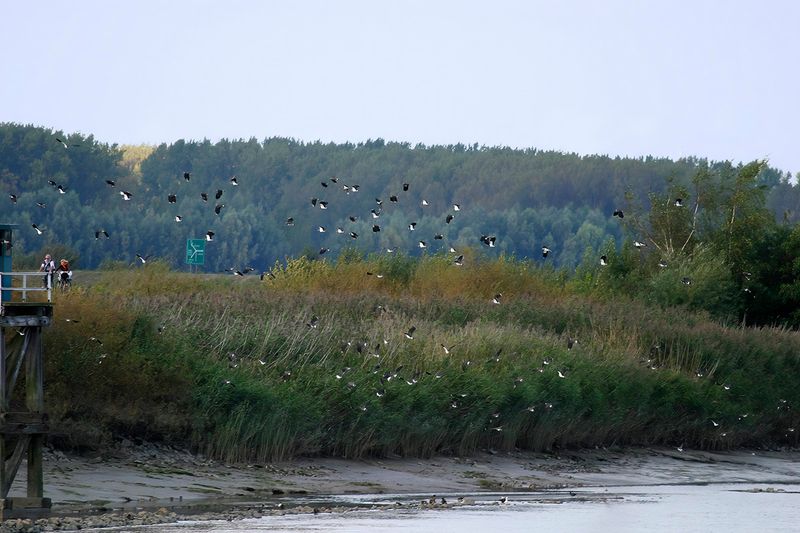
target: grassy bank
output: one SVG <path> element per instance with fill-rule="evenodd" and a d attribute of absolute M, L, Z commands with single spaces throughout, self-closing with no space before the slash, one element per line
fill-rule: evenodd
<path fill-rule="evenodd" d="M 81 448 L 102 446 L 121 436 L 181 443 L 226 460 L 268 461 L 303 454 L 323 454 L 336 456 L 466 454 L 480 448 L 541 450 L 616 444 L 666 444 L 710 448 L 796 444 L 800 392 L 795 384 L 800 366 L 800 335 L 783 329 L 727 327 L 680 308 L 655 308 L 632 300 L 594 298 L 581 293 L 556 272 L 505 259 L 455 266 L 442 256 L 415 260 L 387 257 L 337 264 L 299 259 L 277 268 L 266 279 L 192 275 L 171 272 L 158 264 L 134 271 L 109 272 L 94 286 L 58 296 L 55 322 L 45 335 L 48 407 L 58 432 L 52 438 L 61 445 Z M 491 302 L 501 292 L 501 304 Z"/>

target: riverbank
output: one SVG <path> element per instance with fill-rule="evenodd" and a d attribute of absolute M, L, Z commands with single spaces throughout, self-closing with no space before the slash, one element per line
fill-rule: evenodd
<path fill-rule="evenodd" d="M 800 451 L 745 451 L 715 452 L 669 449 L 607 449 L 549 454 L 527 453 L 482 453 L 469 457 L 438 457 L 426 460 L 395 458 L 354 461 L 329 458 L 305 458 L 289 462 L 269 464 L 226 464 L 173 448 L 148 444 L 125 443 L 112 453 L 90 457 L 66 455 L 55 450 L 45 454 L 45 495 L 53 500 L 53 518 L 37 522 L 7 521 L 0 531 L 41 531 L 167 523 L 188 518 L 202 520 L 255 518 L 268 515 L 325 512 L 343 512 L 357 508 L 378 508 L 386 510 L 410 507 L 444 509 L 459 505 L 458 495 L 474 500 L 496 501 L 501 493 L 513 500 L 515 491 L 539 492 L 550 501 L 575 498 L 570 488 L 732 483 L 772 484 L 777 492 L 781 485 L 800 483 Z M 24 493 L 24 467 L 10 492 L 14 495 Z M 436 494 L 435 505 L 426 503 Z"/>

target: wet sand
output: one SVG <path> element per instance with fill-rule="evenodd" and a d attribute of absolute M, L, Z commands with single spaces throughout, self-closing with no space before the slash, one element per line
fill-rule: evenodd
<path fill-rule="evenodd" d="M 128 445 L 105 457 L 81 457 L 50 451 L 45 456 L 45 496 L 52 498 L 54 515 L 84 516 L 115 511 L 131 517 L 126 523 L 148 523 L 136 513 L 159 513 L 164 522 L 203 513 L 202 519 L 222 517 L 237 519 L 273 514 L 309 514 L 315 509 L 322 512 L 385 507 L 401 500 L 403 511 L 411 504 L 421 509 L 450 509 L 457 495 L 473 495 L 472 500 L 496 502 L 495 494 L 519 494 L 522 500 L 534 498 L 521 492 L 539 494 L 535 497 L 564 502 L 579 500 L 602 501 L 621 487 L 682 486 L 712 484 L 739 484 L 743 489 L 777 487 L 800 484 L 800 451 L 761 451 L 708 452 L 668 449 L 609 449 L 548 454 L 521 453 L 482 453 L 472 457 L 438 457 L 426 460 L 397 458 L 356 461 L 328 458 L 305 458 L 278 464 L 227 465 L 179 450 L 148 444 L 137 446 Z M 427 506 L 420 503 L 433 495 L 448 495 L 448 505 Z M 10 494 L 24 495 L 24 464 Z"/>

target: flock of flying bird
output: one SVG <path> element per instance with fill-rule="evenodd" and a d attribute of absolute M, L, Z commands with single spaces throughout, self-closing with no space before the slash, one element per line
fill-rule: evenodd
<path fill-rule="evenodd" d="M 379 363 L 372 368 L 372 374 L 379 374 L 379 384 L 375 391 L 377 398 L 386 395 L 386 385 L 393 381 L 405 382 L 408 386 L 415 385 L 426 375 L 439 380 L 443 374 L 417 371 L 407 378 L 401 375 L 402 365 L 393 371 L 383 371 Z M 359 195 L 361 187 L 356 184 L 350 185 L 341 183 L 338 177 L 333 177 L 319 183 L 322 190 L 328 192 L 337 189 L 346 196 Z M 372 220 L 371 233 L 381 232 L 379 220 L 387 206 L 383 200 L 375 197 L 375 203 L 368 216 Z M 366 342 L 348 343 L 342 347 L 343 353 L 354 346 L 357 351 L 379 359 L 381 348 L 380 342 L 371 351 Z M 347 234 L 351 239 L 357 239 L 361 236 L 338 225 L 333 231 L 327 225 L 316 225 L 316 232 L 323 233 Z M 410 183 L 402 183 L 402 192 L 390 195 L 386 204 L 392 205 L 401 203 L 402 195 L 410 190 Z M 451 224 L 463 207 L 455 202 L 443 219 L 445 225 Z M 224 189 L 217 189 L 213 196 L 215 201 L 214 212 L 219 216 L 226 205 L 219 202 L 224 194 Z M 330 200 L 312 197 L 310 203 L 312 209 L 329 210 Z M 488 248 L 495 248 L 497 244 L 497 235 L 483 234 L 478 241 Z M 493 413 L 487 430 L 500 432 L 503 428 L 499 421 L 500 413 Z M 451 246 L 447 249 L 452 256 L 452 265 L 459 266 L 464 265 L 464 257 Z M 244 276 L 256 269 L 250 266 L 240 269 L 232 267 L 225 270 L 237 276 Z M 465 395 L 456 395 L 449 404 L 453 408 L 460 408 Z M 49 179 L 48 184 L 60 194 L 67 193 L 64 186 Z M 319 327 L 319 317 L 313 316 L 305 325 L 313 331 Z M 94 235 L 96 240 L 111 238 L 105 229 L 96 229 Z M 122 201 L 129 201 L 135 196 L 131 191 L 119 190 Z M 336 380 L 342 380 L 352 368 L 347 367 L 335 373 Z M 412 326 L 403 334 L 406 339 L 413 340 L 417 328 Z M 544 244 L 541 248 L 542 257 L 546 260 L 553 250 Z M 500 305 L 504 296 L 498 292 L 491 299 L 491 304 Z M 168 204 L 177 204 L 177 193 L 169 193 L 166 199 Z M 151 255 L 136 253 L 137 260 L 144 264 L 150 259 Z M 423 238 L 417 241 L 417 247 L 425 250 L 431 243 Z M 207 242 L 214 241 L 216 233 L 209 229 L 204 237 Z M 501 349 L 488 360 L 487 364 L 500 361 Z M 228 358 L 231 366 L 238 366 L 238 357 L 231 353 Z M 200 202 L 209 203 L 211 196 L 203 191 L 200 195 Z M 556 369 L 558 378 L 567 379 L 567 369 Z M 59 138 L 55 139 L 66 149 L 80 145 L 70 144 Z M 417 231 L 417 222 L 411 220 L 407 226 L 409 232 Z M 648 246 L 645 242 L 635 240 L 633 246 L 639 250 Z M 39 236 L 44 233 L 45 229 L 35 223 L 31 225 Z M 538 371 L 543 373 L 552 362 L 546 358 Z M 295 227 L 296 221 L 293 216 L 285 220 L 286 227 Z M 621 209 L 615 209 L 612 216 L 623 220 L 624 214 Z M 578 343 L 577 339 L 569 338 L 566 346 L 570 350 Z M 608 266 L 608 257 L 603 254 L 600 258 L 600 267 Z M 677 197 L 672 204 L 678 208 L 683 207 L 683 199 Z M 232 187 L 239 186 L 238 178 L 234 176 L 228 180 Z M 187 182 L 193 178 L 190 171 L 184 171 L 182 177 Z M 318 253 L 321 257 L 329 252 L 331 248 L 323 246 Z M 445 240 L 442 232 L 432 236 L 433 241 Z M 430 202 L 423 198 L 420 203 L 422 209 L 429 208 Z M 352 223 L 359 221 L 359 215 L 349 215 L 348 220 Z M 291 379 L 292 371 L 285 371 L 282 376 L 284 380 Z M 455 347 L 440 345 L 446 355 Z M 114 180 L 105 180 L 106 186 L 117 188 Z M 180 223 L 184 220 L 180 214 L 174 214 L 175 223 Z M 346 386 L 351 389 L 357 387 L 354 381 L 346 381 Z M 519 376 L 512 385 L 516 388 L 524 379 Z M 552 409 L 553 403 L 545 402 L 541 405 L 545 409 Z M 468 369 L 473 362 L 463 361 L 462 369 Z M 275 278 L 270 272 L 262 272 L 261 280 L 268 276 Z M 35 202 L 38 207 L 45 210 L 46 202 Z M 17 203 L 17 195 L 9 194 L 12 203 Z M 684 276 L 682 283 L 690 285 L 691 279 Z M 528 406 L 527 411 L 534 412 L 539 406 Z M 386 253 L 394 253 L 397 248 L 387 247 Z M 662 260 L 658 267 L 667 268 L 667 263 Z M 99 339 L 93 337 L 89 340 L 103 345 Z M 379 278 L 384 277 L 379 273 L 367 272 Z M 224 383 L 231 386 L 232 380 L 226 379 Z M 67 319 L 68 323 L 78 321 L 73 319 Z M 715 428 L 720 424 L 712 420 Z M 366 404 L 359 409 L 367 410 Z M 731 387 L 724 383 L 726 390 Z M 698 378 L 703 376 L 698 370 Z M 260 359 L 262 365 L 267 363 Z"/>

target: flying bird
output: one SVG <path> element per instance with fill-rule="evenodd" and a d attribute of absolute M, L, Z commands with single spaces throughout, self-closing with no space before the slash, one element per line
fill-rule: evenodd
<path fill-rule="evenodd" d="M 115 181 L 111 180 L 105 180 L 105 183 L 111 187 L 115 187 L 116 185 Z"/>
<path fill-rule="evenodd" d="M 201 192 L 201 198 L 204 202 L 208 202 L 208 194 L 204 192 Z"/>
<path fill-rule="evenodd" d="M 43 209 L 46 208 L 46 203 L 40 202 L 36 202 L 36 205 L 41 208 Z"/>
<path fill-rule="evenodd" d="M 418 243 L 418 247 L 422 249 L 426 248 L 427 247 L 427 243 L 424 241 L 419 241 Z"/>
<path fill-rule="evenodd" d="M 413 340 L 414 337 L 413 336 L 416 330 L 416 328 L 417 327 L 413 326 L 404 334 L 407 339 Z"/>
<path fill-rule="evenodd" d="M 549 254 L 550 254 L 552 250 L 546 246 L 542 246 L 542 256 L 543 258 L 547 258 Z"/>
<path fill-rule="evenodd" d="M 413 222 L 409 224 L 408 227 L 410 231 L 414 231 L 416 228 L 417 222 Z"/>
<path fill-rule="evenodd" d="M 187 182 L 190 181 L 191 177 L 191 173 L 187 171 L 183 173 L 183 177 Z"/>
<path fill-rule="evenodd" d="M 223 194 L 223 190 L 221 189 L 216 190 L 215 199 L 220 199 Z"/>
<path fill-rule="evenodd" d="M 683 207 L 683 199 L 681 198 L 676 198 L 674 202 L 674 206 L 677 207 Z"/>
<path fill-rule="evenodd" d="M 293 217 L 289 217 L 288 219 L 287 217 L 285 224 L 288 226 L 293 226 L 294 224 L 294 219 Z"/>
<path fill-rule="evenodd" d="M 635 240 L 633 243 L 633 246 L 638 249 L 640 249 L 645 247 L 648 245 L 644 242 Z"/>
<path fill-rule="evenodd" d="M 176 194 L 169 194 L 168 197 L 168 202 L 171 204 L 173 204 L 177 202 L 177 198 Z"/>
<path fill-rule="evenodd" d="M 310 320 L 310 321 L 306 323 L 306 326 L 311 329 L 316 329 L 318 326 L 319 318 L 315 315 L 313 315 Z"/>
<path fill-rule="evenodd" d="M 38 235 L 42 235 L 44 231 L 44 230 L 38 227 L 36 223 L 32 224 L 32 228 L 36 231 Z"/>
<path fill-rule="evenodd" d="M 182 216 L 178 215 L 176 215 L 175 218 L 175 222 L 179 222 L 178 223 L 182 222 L 183 218 Z"/>
<path fill-rule="evenodd" d="M 101 236 L 104 236 L 107 240 L 109 237 L 109 235 L 105 230 L 101 229 L 102 230 L 95 231 L 95 238 L 96 240 L 100 239 Z"/>
<path fill-rule="evenodd" d="M 214 212 L 215 210 L 215 214 L 219 215 L 222 209 L 225 205 L 226 204 L 217 204 L 215 207 Z"/>
<path fill-rule="evenodd" d="M 380 226 L 378 225 L 373 225 L 372 230 L 374 232 L 380 232 L 381 230 Z"/>
<path fill-rule="evenodd" d="M 621 209 L 617 209 L 613 212 L 612 216 L 615 216 L 620 218 L 620 219 L 624 218 L 624 214 L 622 210 Z"/>
<path fill-rule="evenodd" d="M 402 188 L 403 188 L 404 193 L 405 191 L 406 193 L 409 189 L 410 184 L 408 183 L 404 183 Z"/>
<path fill-rule="evenodd" d="M 460 255 L 454 259 L 453 263 L 457 266 L 462 266 L 464 257 L 463 255 Z"/>
<path fill-rule="evenodd" d="M 68 149 L 69 146 L 68 145 L 65 141 L 60 138 L 57 137 L 56 140 L 58 142 L 66 149 Z"/>
<path fill-rule="evenodd" d="M 145 264 L 147 261 L 152 255 L 143 256 L 137 252 L 136 257 L 143 263 L 141 264 Z"/>
<path fill-rule="evenodd" d="M 62 186 L 64 185 L 59 185 L 58 184 L 57 189 L 60 194 L 64 194 L 66 193 L 66 189 Z"/>
<path fill-rule="evenodd" d="M 239 184 L 236 176 L 234 176 L 230 178 L 230 183 L 234 186 L 238 186 Z"/>
<path fill-rule="evenodd" d="M 9 194 L 9 198 L 14 205 L 15 203 L 16 205 L 18 197 L 14 194 Z"/>
<path fill-rule="evenodd" d="M 500 304 L 501 302 L 502 294 L 500 293 L 496 294 L 495 294 L 492 300 L 492 303 L 495 304 Z"/>
<path fill-rule="evenodd" d="M 608 260 L 606 255 L 602 255 L 600 258 L 600 265 L 603 266 L 607 266 L 608 262 L 607 262 Z"/>
<path fill-rule="evenodd" d="M 213 241 L 215 234 L 213 231 L 207 231 L 206 235 L 205 236 L 206 241 L 210 242 Z"/>
<path fill-rule="evenodd" d="M 119 195 L 120 194 L 122 196 L 123 200 L 128 201 L 133 197 L 132 193 L 125 191 L 120 191 Z"/>

